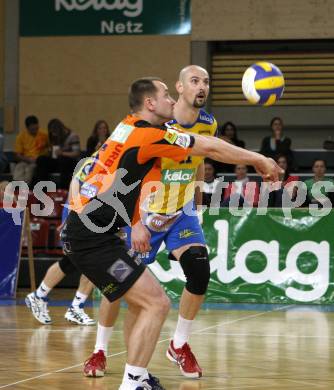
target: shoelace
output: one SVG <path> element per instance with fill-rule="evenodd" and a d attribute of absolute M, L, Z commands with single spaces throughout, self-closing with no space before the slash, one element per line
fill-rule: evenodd
<path fill-rule="evenodd" d="M 198 365 L 197 361 L 193 353 L 192 352 L 188 343 L 187 343 L 182 347 L 181 358 L 181 359 L 177 359 L 180 360 L 182 359 L 182 364 L 184 362 L 186 357 L 188 357 L 192 364 L 194 364 Z"/>
<path fill-rule="evenodd" d="M 44 301 L 43 299 L 41 306 L 41 314 L 48 319 L 49 319 L 49 314 L 48 305 L 47 301 Z"/>
<path fill-rule="evenodd" d="M 103 368 L 104 367 L 104 363 L 103 359 L 104 355 L 102 353 L 98 352 L 99 353 L 94 353 L 91 357 L 86 360 L 84 364 L 86 365 L 88 362 L 94 365 L 96 365 L 96 363 L 102 363 Z"/>

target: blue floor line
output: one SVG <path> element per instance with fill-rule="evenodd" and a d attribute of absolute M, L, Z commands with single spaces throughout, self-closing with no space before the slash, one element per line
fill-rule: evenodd
<path fill-rule="evenodd" d="M 279 304 L 267 304 L 245 303 L 206 303 L 202 305 L 202 310 L 207 310 L 246 311 L 274 311 L 280 309 L 280 311 L 307 311 L 330 312 L 334 312 L 334 305 L 311 305 L 285 304 L 287 305 Z M 20 299 L 6 299 L 0 300 L 0 306 L 6 306 L 25 305 L 24 298 Z M 59 307 L 62 306 L 69 307 L 72 301 L 73 300 L 49 300 L 49 306 Z M 88 300 L 85 305 L 87 307 L 98 307 L 100 300 Z M 178 303 L 173 303 L 172 305 L 173 309 L 178 309 Z M 126 307 L 126 305 L 123 301 L 122 307 Z"/>

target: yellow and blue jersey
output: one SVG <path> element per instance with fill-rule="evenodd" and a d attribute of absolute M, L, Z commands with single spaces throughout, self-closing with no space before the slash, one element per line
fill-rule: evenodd
<path fill-rule="evenodd" d="M 149 204 L 149 211 L 154 213 L 171 214 L 182 208 L 194 198 L 196 175 L 198 168 L 205 158 L 201 156 L 190 156 L 185 160 L 180 162 L 176 162 L 168 158 L 162 158 L 161 165 L 163 188 L 156 193 Z M 213 115 L 207 113 L 205 110 L 201 109 L 195 123 L 188 125 L 181 125 L 174 119 L 167 124 L 183 131 L 203 135 L 211 136 L 215 135 L 217 127 L 217 123 Z"/>

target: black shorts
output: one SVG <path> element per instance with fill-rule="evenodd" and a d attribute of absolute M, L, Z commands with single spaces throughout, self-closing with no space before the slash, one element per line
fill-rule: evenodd
<path fill-rule="evenodd" d="M 62 259 L 58 261 L 59 266 L 61 270 L 65 275 L 69 275 L 79 270 L 77 270 L 77 269 L 71 261 L 65 254 Z"/>
<path fill-rule="evenodd" d="M 87 277 L 101 292 L 110 302 L 117 300 L 129 290 L 145 270 L 146 266 L 141 261 L 137 255 L 131 253 L 124 242 L 115 234 L 96 234 L 93 240 L 76 240 L 70 239 L 64 240 L 63 246 L 65 255 L 68 256 L 71 261 L 79 271 Z"/>

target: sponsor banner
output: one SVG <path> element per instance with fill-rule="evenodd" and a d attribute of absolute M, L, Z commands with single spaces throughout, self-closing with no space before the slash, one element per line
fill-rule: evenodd
<path fill-rule="evenodd" d="M 334 222 L 334 214 L 332 210 L 327 216 L 319 217 L 311 216 L 308 210 L 298 209 L 292 210 L 292 218 L 286 217 L 281 209 L 269 209 L 266 215 L 257 215 L 257 209 L 248 209 L 243 216 L 232 216 L 228 209 L 217 209 L 217 215 L 205 214 L 203 226 L 209 250 L 211 277 L 206 302 L 228 302 L 332 304 L 334 299 L 334 244 L 333 240 Z M 172 299 L 179 300 L 185 281 L 182 270 L 178 262 L 168 260 L 166 251 L 158 253 L 158 261 L 149 266 L 163 285 Z"/>
<path fill-rule="evenodd" d="M 14 298 L 16 294 L 16 290 L 19 265 L 21 235 L 23 227 L 23 218 L 24 210 L 20 214 L 21 224 L 15 224 L 11 214 L 0 208 L 0 246 L 1 250 L 0 259 L 0 298 Z"/>
<path fill-rule="evenodd" d="M 20 36 L 62 36 L 93 35 L 183 35 L 190 34 L 191 30 L 190 9 L 190 0 L 63 0 L 21 0 L 20 5 Z"/>

